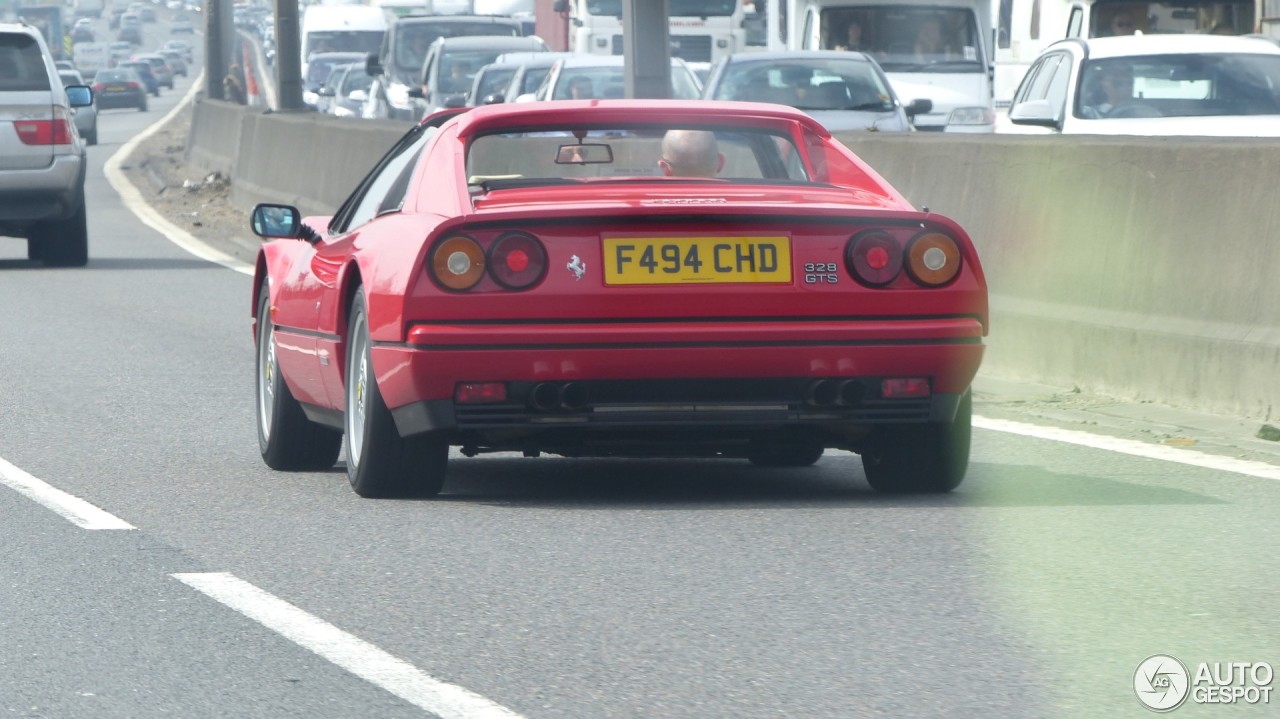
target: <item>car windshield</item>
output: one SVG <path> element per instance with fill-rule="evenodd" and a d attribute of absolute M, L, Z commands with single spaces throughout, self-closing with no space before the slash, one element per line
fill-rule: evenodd
<path fill-rule="evenodd" d="M 1148 34 L 1216 34 L 1239 35 L 1255 32 L 1255 8 L 1253 0 L 1169 0 L 1154 2 L 1134 2 L 1130 0 L 1096 0 L 1090 15 L 1089 37 L 1103 37 L 1139 33 Z"/>
<path fill-rule="evenodd" d="M 762 183 L 808 182 L 808 175 L 790 136 L 771 129 L 717 128 L 641 125 L 539 127 L 535 130 L 478 135 L 468 144 L 466 172 L 473 191 L 532 186 L 613 181 L 649 182 L 691 177 L 699 181 L 736 181 Z"/>
<path fill-rule="evenodd" d="M 404 24 L 397 32 L 395 69 L 403 74 L 417 73 L 421 71 L 427 52 L 433 42 L 441 37 L 482 36 L 520 36 L 520 31 L 517 26 L 491 22 L 442 22 L 432 23 Z"/>
<path fill-rule="evenodd" d="M 1239 115 L 1280 115 L 1280 55 L 1242 54 L 1173 54 L 1169 55 L 1121 57 L 1086 62 L 1083 67 L 1075 110 L 1076 116 L 1089 118 L 1230 116 Z"/>
<path fill-rule="evenodd" d="M 617 99 L 625 97 L 625 70 L 622 64 L 608 66 L 564 67 L 550 98 L 555 100 L 574 99 Z M 682 65 L 673 62 L 671 72 L 672 94 L 673 99 L 698 99 L 701 94 L 700 88 L 690 72 Z M 574 88 L 580 88 L 575 96 Z"/>
<path fill-rule="evenodd" d="M 804 110 L 839 110 L 884 111 L 893 109 L 892 95 L 887 85 L 871 63 L 858 59 L 824 59 L 766 62 L 749 62 L 729 63 L 719 79 L 711 99 L 770 102 L 792 106 Z"/>
<path fill-rule="evenodd" d="M 981 48 L 979 31 L 974 12 L 967 8 L 920 5 L 900 5 L 894 4 L 836 8 L 824 10 L 821 15 L 821 49 L 861 51 L 873 57 L 886 72 L 966 73 L 987 71 Z"/>
<path fill-rule="evenodd" d="M 672 17 L 723 17 L 733 15 L 739 4 L 738 0 L 668 0 L 667 16 Z M 622 17 L 623 12 L 622 8 L 623 0 L 589 0 L 587 7 L 589 14 Z"/>
<path fill-rule="evenodd" d="M 477 79 L 473 90 L 474 100 L 479 101 L 488 95 L 501 92 L 505 89 L 516 70 L 516 66 L 492 66 L 485 69 L 483 73 Z"/>

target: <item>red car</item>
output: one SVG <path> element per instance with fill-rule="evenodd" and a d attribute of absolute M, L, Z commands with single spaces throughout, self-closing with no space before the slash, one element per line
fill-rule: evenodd
<path fill-rule="evenodd" d="M 435 114 L 404 135 L 331 217 L 303 217 L 289 205 L 258 205 L 252 216 L 254 231 L 265 238 L 254 282 L 259 447 L 268 466 L 285 471 L 330 468 L 345 447 L 349 479 L 360 496 L 434 495 L 442 489 L 452 445 L 465 456 L 498 451 L 584 456 L 744 458 L 763 466 L 809 466 L 831 447 L 860 453 L 868 482 L 879 492 L 946 492 L 960 484 L 968 464 L 972 381 L 980 364 L 988 322 L 987 290 L 977 254 L 965 231 L 949 218 L 917 209 L 808 115 L 782 106 L 738 102 L 608 100 L 501 104 Z"/>

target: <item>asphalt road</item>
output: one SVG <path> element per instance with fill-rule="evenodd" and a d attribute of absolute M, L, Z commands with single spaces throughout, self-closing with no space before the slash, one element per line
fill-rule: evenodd
<path fill-rule="evenodd" d="M 416 501 L 361 501 L 348 488 L 344 471 L 288 474 L 267 470 L 255 447 L 249 277 L 191 257 L 134 217 L 102 175 L 105 159 L 182 95 L 182 81 L 148 112 L 103 112 L 88 183 L 91 264 L 84 269 L 50 270 L 26 261 L 23 242 L 0 238 L 0 547 L 0 715 L 19 717 L 418 717 L 425 716 L 612 717 L 1148 717 L 1133 690 L 1135 668 L 1150 654 L 1173 654 L 1195 672 L 1198 662 L 1280 662 L 1278 471 L 1229 463 L 1230 441 L 1213 453 L 1144 440 L 1144 417 L 1130 412 L 1128 433 L 1178 462 L 1019 434 L 1020 424 L 976 430 L 970 476 L 955 494 L 930 498 L 885 498 L 868 490 L 856 456 L 831 452 L 813 469 L 768 471 L 737 462 L 456 458 L 442 498 Z M 29 489 L 28 476 L 92 504 L 129 529 L 85 529 L 31 497 L 65 509 L 66 501 Z M 1275 717 L 1280 696 L 1268 706 L 1182 706 L 1178 716 Z M 978 414 L 1025 420 L 1013 403 L 979 402 Z M 1040 425 L 1091 429 L 1086 422 L 1039 414 Z M 1098 446 L 1115 427 L 1097 427 Z"/>

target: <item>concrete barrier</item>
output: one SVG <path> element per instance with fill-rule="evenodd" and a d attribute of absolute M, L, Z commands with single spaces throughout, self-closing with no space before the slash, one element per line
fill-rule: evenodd
<path fill-rule="evenodd" d="M 998 376 L 1065 385 L 1124 398 L 1153 401 L 1268 420 L 1280 413 L 1280 245 L 1269 234 L 1280 225 L 1280 204 L 1273 201 L 1272 167 L 1280 167 L 1280 143 L 1262 140 L 1028 137 L 857 133 L 838 136 L 915 204 L 955 218 L 972 234 L 982 258 L 992 293 L 992 329 L 983 372 Z M 288 201 L 309 214 L 330 214 L 406 127 L 400 123 L 352 121 L 309 114 L 255 114 L 237 106 L 209 101 L 197 103 L 188 150 L 190 159 L 231 175 L 234 203 L 248 210 L 257 201 Z"/>
<path fill-rule="evenodd" d="M 187 147 L 188 162 L 206 171 L 219 171 L 231 178 L 232 202 L 246 211 L 259 202 L 291 203 L 308 215 L 331 214 L 390 147 L 412 126 L 405 122 L 367 121 L 309 113 L 266 113 L 229 102 L 203 99 L 196 102 Z"/>
<path fill-rule="evenodd" d="M 1273 201 L 1275 168 L 1280 166 L 1280 142 L 1253 139 L 844 135 L 839 137 L 917 205 L 954 217 L 972 234 L 982 257 L 992 294 L 992 328 L 984 370 L 995 375 L 1066 385 L 1129 399 L 1150 400 L 1249 417 L 1272 418 L 1280 411 L 1280 249 L 1271 234 L 1280 224 L 1280 205 Z"/>

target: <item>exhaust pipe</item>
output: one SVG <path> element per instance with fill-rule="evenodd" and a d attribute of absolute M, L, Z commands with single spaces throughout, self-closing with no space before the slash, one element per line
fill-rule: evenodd
<path fill-rule="evenodd" d="M 857 380 L 845 380 L 839 384 L 839 401 L 841 405 L 850 406 L 855 406 L 859 404 L 863 398 L 864 390 L 862 383 Z"/>
<path fill-rule="evenodd" d="M 835 380 L 821 379 L 810 384 L 807 390 L 806 401 L 811 405 L 819 407 L 830 407 L 835 405 L 839 398 L 839 387 Z"/>
<path fill-rule="evenodd" d="M 559 405 L 562 410 L 569 411 L 580 411 L 587 408 L 589 401 L 589 396 L 587 387 L 581 384 L 570 382 L 561 387 L 559 393 Z"/>
<path fill-rule="evenodd" d="M 535 385 L 528 394 L 528 404 L 534 409 L 545 412 L 554 411 L 559 405 L 560 388 L 555 384 L 544 382 Z"/>

